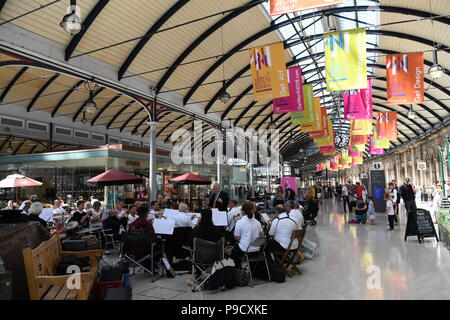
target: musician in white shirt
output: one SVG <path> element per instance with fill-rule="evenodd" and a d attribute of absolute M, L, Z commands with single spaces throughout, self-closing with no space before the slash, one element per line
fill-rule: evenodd
<path fill-rule="evenodd" d="M 152 220 L 156 218 L 160 218 L 162 216 L 162 212 L 160 208 L 159 202 L 157 201 L 152 201 L 151 204 L 151 208 L 147 218 L 148 220 Z"/>
<path fill-rule="evenodd" d="M 178 209 L 179 213 L 174 217 L 175 223 L 175 228 L 184 227 L 189 227 L 193 228 L 194 226 L 193 221 L 196 215 L 192 213 L 188 213 L 188 206 L 184 203 L 180 203 Z"/>
<path fill-rule="evenodd" d="M 287 249 L 290 243 L 292 235 L 295 230 L 300 230 L 301 228 L 294 219 L 287 214 L 282 208 L 275 208 L 275 213 L 277 216 L 272 222 L 270 227 L 269 234 L 273 238 L 269 240 L 267 244 L 267 248 L 269 252 L 282 252 Z M 294 240 L 291 246 L 291 249 L 297 248 L 298 244 L 297 240 Z M 270 257 L 270 254 L 266 256 Z"/>
<path fill-rule="evenodd" d="M 237 206 L 237 201 L 232 199 L 232 200 L 229 201 L 229 210 L 227 213 L 227 220 L 228 224 L 227 231 L 232 231 L 235 226 L 236 222 L 240 217 L 241 211 Z"/>
<path fill-rule="evenodd" d="M 90 227 L 98 227 L 102 226 L 102 223 L 101 218 L 103 214 L 103 212 L 101 209 L 101 203 L 98 201 L 96 201 L 93 205 L 92 207 L 87 214 L 88 216 L 89 214 Z"/>
<path fill-rule="evenodd" d="M 53 212 L 55 214 L 65 214 L 66 212 L 61 206 L 62 204 L 60 200 L 56 200 L 54 201 Z"/>
<path fill-rule="evenodd" d="M 295 201 L 289 200 L 291 201 L 287 201 L 285 205 L 286 209 L 286 211 L 290 217 L 294 219 L 299 227 L 299 229 L 301 229 L 304 223 L 304 220 L 303 215 L 300 210 L 299 207 L 298 203 Z"/>
<path fill-rule="evenodd" d="M 127 230 L 129 226 L 129 225 L 133 223 L 136 219 L 138 219 L 137 211 L 137 207 L 135 205 L 131 205 L 128 211 L 127 219 L 128 217 L 127 226 Z"/>

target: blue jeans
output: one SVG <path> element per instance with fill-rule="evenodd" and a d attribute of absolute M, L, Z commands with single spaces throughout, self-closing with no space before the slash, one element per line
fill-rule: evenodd
<path fill-rule="evenodd" d="M 356 219 L 357 222 L 360 223 L 365 219 L 367 218 L 367 215 L 365 214 L 361 215 L 355 215 Z"/>

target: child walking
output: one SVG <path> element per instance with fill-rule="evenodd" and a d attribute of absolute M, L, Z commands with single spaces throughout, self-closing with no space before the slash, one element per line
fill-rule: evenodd
<path fill-rule="evenodd" d="M 385 195 L 386 205 L 386 212 L 388 216 L 389 228 L 389 230 L 394 230 L 395 213 L 393 205 L 392 198 L 390 194 L 386 193 Z"/>
<path fill-rule="evenodd" d="M 370 196 L 367 197 L 368 203 L 368 209 L 367 213 L 369 218 L 370 223 L 373 225 L 375 224 L 375 213 L 373 200 L 374 199 Z"/>

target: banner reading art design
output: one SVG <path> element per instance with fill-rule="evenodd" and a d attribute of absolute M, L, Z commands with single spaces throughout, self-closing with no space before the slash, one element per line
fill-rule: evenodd
<path fill-rule="evenodd" d="M 368 89 L 366 54 L 366 32 L 364 28 L 330 33 L 325 34 L 325 38 L 326 82 L 328 91 L 338 91 L 356 89 Z"/>
<path fill-rule="evenodd" d="M 249 49 L 253 85 L 254 101 L 260 101 L 271 100 L 277 98 L 288 97 L 290 94 L 289 90 L 285 60 L 284 46 L 282 42 L 278 43 Z"/>
<path fill-rule="evenodd" d="M 338 4 L 343 2 L 343 0 L 270 0 L 270 15 L 278 15 L 309 9 Z"/>
<path fill-rule="evenodd" d="M 291 117 L 291 121 L 292 125 L 300 125 L 306 123 L 315 121 L 314 111 L 313 88 L 312 84 L 304 84 L 303 89 L 304 111 L 290 112 Z"/>
<path fill-rule="evenodd" d="M 318 138 L 325 137 L 329 135 L 328 130 L 328 119 L 327 110 L 324 106 L 322 109 L 321 107 L 322 125 L 322 130 L 309 133 L 309 137 L 312 139 Z"/>
<path fill-rule="evenodd" d="M 291 112 L 304 111 L 304 103 L 302 81 L 302 72 L 300 67 L 295 67 L 291 68 L 288 68 L 288 79 L 290 96 L 282 98 L 277 98 L 273 100 L 273 106 L 274 114 L 278 114 Z"/>
<path fill-rule="evenodd" d="M 383 140 L 396 140 L 398 135 L 397 112 L 379 112 L 377 115 L 376 130 L 378 139 Z"/>
<path fill-rule="evenodd" d="M 423 71 L 424 67 L 424 55 L 422 51 L 418 53 L 413 53 L 394 55 L 387 55 L 386 60 L 387 86 L 387 103 L 391 105 L 394 104 L 415 104 L 424 102 L 424 75 Z"/>
<path fill-rule="evenodd" d="M 372 119 L 372 85 L 373 79 L 368 79 L 368 88 L 362 89 L 352 90 L 348 90 L 344 91 L 344 120 L 363 119 Z"/>

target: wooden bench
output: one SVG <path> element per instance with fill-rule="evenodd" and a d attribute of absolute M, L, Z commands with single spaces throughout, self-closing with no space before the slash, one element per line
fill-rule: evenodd
<path fill-rule="evenodd" d="M 102 257 L 102 250 L 93 250 L 78 252 L 62 252 L 59 235 L 55 234 L 52 238 L 42 243 L 34 249 L 27 248 L 23 250 L 24 263 L 28 283 L 30 298 L 32 300 L 87 300 L 94 285 L 97 281 L 99 268 L 97 257 Z M 89 272 L 84 272 L 80 273 L 80 280 L 81 284 L 80 288 L 68 289 L 67 282 L 72 275 L 55 276 L 55 270 L 57 265 L 64 257 L 69 255 L 74 255 L 78 258 L 89 257 L 91 264 Z"/>

